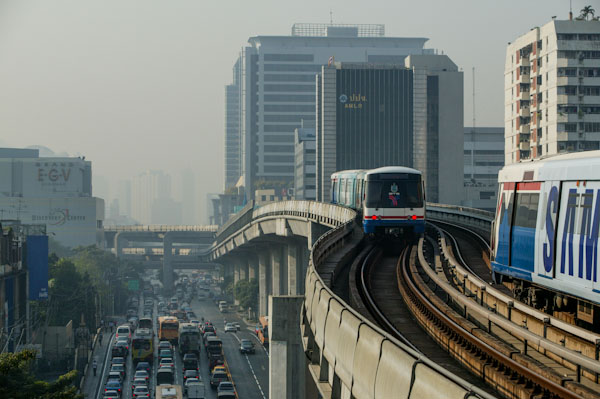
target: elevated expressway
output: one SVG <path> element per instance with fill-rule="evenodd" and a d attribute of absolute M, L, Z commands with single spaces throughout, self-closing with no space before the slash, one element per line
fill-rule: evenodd
<path fill-rule="evenodd" d="M 234 281 L 257 278 L 259 282 L 259 314 L 270 314 L 270 349 L 271 381 L 278 381 L 278 387 L 271 386 L 271 396 L 292 398 L 310 397 L 337 398 L 489 398 L 487 394 L 424 357 L 399 341 L 353 309 L 333 291 L 331 285 L 342 265 L 353 259 L 362 234 L 355 221 L 356 213 L 350 209 L 329 204 L 306 201 L 286 201 L 268 204 L 255 210 L 251 203 L 219 230 L 205 261 L 224 264 L 226 274 L 233 274 Z M 448 220 L 489 231 L 491 214 L 465 208 L 428 204 L 428 217 L 432 219 Z M 301 329 L 288 325 L 291 317 L 296 317 Z M 285 308 L 288 314 L 270 313 L 272 308 Z M 292 299 L 282 304 L 277 301 Z M 295 298 L 297 305 L 295 310 L 293 303 Z"/>

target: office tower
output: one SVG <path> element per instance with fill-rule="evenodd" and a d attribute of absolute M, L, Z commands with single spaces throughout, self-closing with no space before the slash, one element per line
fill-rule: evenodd
<path fill-rule="evenodd" d="M 384 37 L 384 25 L 294 24 L 291 36 L 257 36 L 249 38 L 249 45 L 243 48 L 233 69 L 239 68 L 238 80 L 229 86 L 236 87 L 239 98 L 239 112 L 228 111 L 226 125 L 233 126 L 235 117 L 240 114 L 240 147 L 235 156 L 231 154 L 234 145 L 226 141 L 226 166 L 236 155 L 243 159 L 242 168 L 238 177 L 243 176 L 244 185 L 248 199 L 253 198 L 255 189 L 276 186 L 294 187 L 294 129 L 301 127 L 301 120 L 315 120 L 315 75 L 320 72 L 322 66 L 335 62 L 402 63 L 409 54 L 433 54 L 433 50 L 423 48 L 427 38 L 406 38 Z M 236 96 L 227 94 L 228 109 L 231 100 Z M 235 176 L 227 176 L 228 182 L 234 182 Z"/>

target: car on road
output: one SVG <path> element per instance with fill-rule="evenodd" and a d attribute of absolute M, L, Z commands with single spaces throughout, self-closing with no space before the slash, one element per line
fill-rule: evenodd
<path fill-rule="evenodd" d="M 227 332 L 236 332 L 238 331 L 236 327 L 233 323 L 226 323 L 224 331 Z"/>
<path fill-rule="evenodd" d="M 134 376 L 134 380 L 137 379 L 145 379 L 147 382 L 149 379 L 150 375 L 148 371 L 144 370 L 139 370 L 135 372 Z"/>
<path fill-rule="evenodd" d="M 120 340 L 122 341 L 117 341 L 115 344 L 115 346 L 121 347 L 124 352 L 124 354 L 120 356 L 122 356 L 124 357 L 128 355 L 129 351 L 129 345 L 127 341 L 126 341 Z"/>
<path fill-rule="evenodd" d="M 215 389 L 216 389 L 221 382 L 230 380 L 229 379 L 227 373 L 220 371 L 215 371 L 211 376 L 210 381 L 211 387 Z"/>
<path fill-rule="evenodd" d="M 183 376 L 184 382 L 187 381 L 188 378 L 199 378 L 199 374 L 198 370 L 193 369 L 189 369 L 184 371 Z"/>
<path fill-rule="evenodd" d="M 110 370 L 110 372 L 118 372 L 120 373 L 122 378 L 124 378 L 126 374 L 126 366 L 123 364 L 112 364 Z"/>
<path fill-rule="evenodd" d="M 232 382 L 228 381 L 224 381 L 220 383 L 217 388 L 217 393 L 226 392 L 234 392 L 235 394 L 235 388 Z"/>
<path fill-rule="evenodd" d="M 222 392 L 217 394 L 217 399 L 238 399 L 235 392 L 225 391 Z"/>
<path fill-rule="evenodd" d="M 118 391 L 114 390 L 108 390 L 110 391 L 105 391 L 102 397 L 104 399 L 120 399 L 120 394 Z"/>
<path fill-rule="evenodd" d="M 149 381 L 144 378 L 134 378 L 132 382 L 131 388 L 132 392 L 138 386 L 147 386 Z"/>
<path fill-rule="evenodd" d="M 249 353 L 254 354 L 255 352 L 255 348 L 253 342 L 248 339 L 242 339 L 240 343 L 240 353 L 245 354 L 245 353 Z"/>
<path fill-rule="evenodd" d="M 198 358 L 194 355 L 196 354 L 185 354 L 183 358 L 183 371 L 189 370 L 191 369 L 195 370 L 199 370 L 199 365 Z"/>
<path fill-rule="evenodd" d="M 151 392 L 148 386 L 138 386 L 133 390 L 132 397 L 135 398 L 150 398 L 151 396 Z"/>
<path fill-rule="evenodd" d="M 113 357 L 111 361 L 111 364 L 125 364 L 125 358 L 123 357 Z"/>
<path fill-rule="evenodd" d="M 105 393 L 109 391 L 117 391 L 119 394 L 120 395 L 122 391 L 122 385 L 119 381 L 111 380 L 105 384 Z"/>
<path fill-rule="evenodd" d="M 164 358 L 173 358 L 173 354 L 171 349 L 161 349 L 159 353 L 159 360 L 163 359 Z"/>
<path fill-rule="evenodd" d="M 161 367 L 157 370 L 156 379 L 156 385 L 172 385 L 174 382 L 174 374 L 173 370 L 169 367 Z"/>
<path fill-rule="evenodd" d="M 236 327 L 237 331 L 241 331 L 241 327 L 240 323 L 236 322 L 231 323 Z"/>
<path fill-rule="evenodd" d="M 159 351 L 165 349 L 172 350 L 172 345 L 169 341 L 165 340 L 161 340 L 159 343 L 158 347 Z"/>
<path fill-rule="evenodd" d="M 164 357 L 166 358 L 162 358 L 160 361 L 159 367 L 161 368 L 166 367 L 173 369 L 175 368 L 174 363 L 172 358 L 170 358 Z"/>
<path fill-rule="evenodd" d="M 110 371 L 108 374 L 107 381 L 114 380 L 118 381 L 121 383 L 123 383 L 123 377 L 120 372 L 116 371 Z"/>
<path fill-rule="evenodd" d="M 149 373 L 150 373 L 152 368 L 149 362 L 139 362 L 136 366 L 136 371 L 141 370 L 145 370 Z"/>
<path fill-rule="evenodd" d="M 122 337 L 126 337 L 128 342 L 131 338 L 131 329 L 129 325 L 122 325 L 117 328 L 116 336 L 115 334 L 117 340 Z"/>
<path fill-rule="evenodd" d="M 124 346 L 120 346 L 114 345 L 111 350 L 111 356 L 116 357 L 122 357 L 128 355 Z"/>

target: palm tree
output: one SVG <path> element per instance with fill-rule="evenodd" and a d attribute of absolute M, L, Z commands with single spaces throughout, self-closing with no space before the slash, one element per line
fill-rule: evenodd
<path fill-rule="evenodd" d="M 588 20 L 588 16 L 594 17 L 595 11 L 591 6 L 592 5 L 587 5 L 589 6 L 585 6 L 581 11 L 581 13 L 578 19 L 584 20 Z"/>

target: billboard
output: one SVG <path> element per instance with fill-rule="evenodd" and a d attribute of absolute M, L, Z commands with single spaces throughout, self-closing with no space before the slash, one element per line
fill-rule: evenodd
<path fill-rule="evenodd" d="M 62 245 L 69 247 L 84 246 L 98 244 L 97 234 L 101 228 L 103 221 L 104 200 L 93 197 L 69 198 L 28 198 L 0 197 L 0 209 L 4 218 L 9 219 L 20 220 L 22 224 L 46 225 L 46 233 Z"/>
<path fill-rule="evenodd" d="M 44 300 L 48 299 L 48 236 L 44 235 L 28 235 L 26 241 L 26 258 L 29 275 L 29 300 Z"/>
<path fill-rule="evenodd" d="M 37 158 L 39 159 L 23 160 L 23 197 L 38 197 L 42 196 L 55 197 L 71 194 L 79 196 L 84 192 L 84 183 L 85 161 L 79 159 L 67 158 Z"/>

